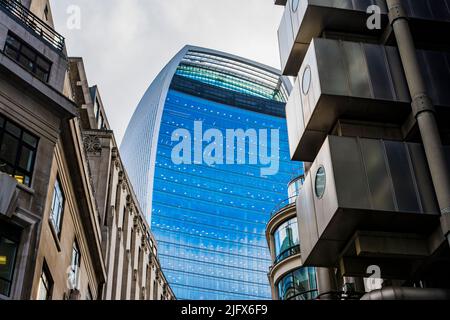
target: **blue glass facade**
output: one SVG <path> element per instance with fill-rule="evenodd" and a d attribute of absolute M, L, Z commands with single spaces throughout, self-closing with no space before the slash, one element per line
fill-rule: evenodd
<path fill-rule="evenodd" d="M 161 92 L 151 88 L 152 95 L 146 94 L 130 124 L 122 146 L 125 164 L 144 210 L 148 210 L 153 232 L 158 242 L 159 256 L 163 270 L 178 299 L 271 299 L 267 274 L 271 261 L 265 237 L 265 227 L 273 207 L 286 198 L 288 181 L 301 173 L 301 164 L 290 161 L 283 99 L 284 95 L 281 83 L 276 71 L 210 51 L 195 49 L 196 61 L 206 59 L 192 67 L 192 59 L 185 59 L 193 54 L 193 49 L 187 49 L 174 59 L 152 85 L 162 84 Z M 173 148 L 180 142 L 172 140 L 173 131 L 184 128 L 194 137 L 194 121 L 202 121 L 202 130 L 217 129 L 222 132 L 232 129 L 279 129 L 280 134 L 279 151 L 279 172 L 270 176 L 261 176 L 261 169 L 268 166 L 260 162 L 253 164 L 218 164 L 211 166 L 204 164 L 175 164 L 171 156 Z M 143 109 L 153 108 L 152 99 L 158 94 L 157 109 L 162 109 L 154 122 L 150 121 Z M 271 151 L 270 133 L 267 141 L 255 141 L 247 138 L 246 159 L 250 159 L 251 145 L 265 143 Z M 225 141 L 224 149 L 233 148 L 235 144 Z M 154 163 L 150 168 L 151 172 L 146 172 L 147 161 Z M 147 151 L 145 141 L 151 141 L 152 149 Z M 191 149 L 192 157 L 203 150 Z M 141 136 L 147 130 L 152 132 L 151 137 Z M 214 63 L 227 67 L 221 69 Z"/>

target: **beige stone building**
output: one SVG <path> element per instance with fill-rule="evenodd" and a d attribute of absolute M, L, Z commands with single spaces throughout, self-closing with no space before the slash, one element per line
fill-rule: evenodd
<path fill-rule="evenodd" d="M 71 59 L 67 57 L 64 40 L 54 29 L 50 6 L 47 0 L 29 0 L 21 1 L 5 0 L 0 3 L 0 299 L 175 299 L 161 271 L 157 257 L 157 246 L 140 210 L 122 165 L 113 134 L 109 127 L 98 89 L 89 87 L 81 59 Z"/>
<path fill-rule="evenodd" d="M 89 87 L 82 58 L 69 58 L 71 81 L 75 101 L 80 107 L 80 125 L 82 129 L 84 148 L 89 164 L 91 182 L 94 187 L 96 203 L 102 230 L 102 249 L 108 276 L 103 297 L 107 299 L 120 300 L 138 299 L 167 300 L 173 299 L 174 295 L 167 283 L 163 274 L 157 258 L 157 245 L 138 203 L 134 192 L 122 163 L 114 135 L 110 129 L 98 87 Z"/>

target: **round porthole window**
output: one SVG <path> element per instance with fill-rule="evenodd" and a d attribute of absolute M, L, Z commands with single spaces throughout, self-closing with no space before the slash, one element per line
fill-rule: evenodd
<path fill-rule="evenodd" d="M 310 89 L 311 83 L 311 69 L 309 65 L 305 68 L 305 69 L 303 73 L 302 80 L 302 90 L 305 96 L 306 95 L 307 95 Z"/>
<path fill-rule="evenodd" d="M 317 171 L 315 181 L 315 193 L 318 198 L 321 199 L 324 195 L 326 187 L 326 174 L 325 169 L 322 165 Z"/>
<path fill-rule="evenodd" d="M 295 12 L 297 11 L 299 4 L 300 0 L 292 0 L 292 11 Z"/>

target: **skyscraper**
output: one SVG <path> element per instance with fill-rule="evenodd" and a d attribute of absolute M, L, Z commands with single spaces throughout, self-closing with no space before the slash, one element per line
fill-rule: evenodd
<path fill-rule="evenodd" d="M 121 147 L 123 159 L 143 210 L 147 215 L 159 244 L 159 253 L 163 269 L 178 299 L 270 299 L 270 289 L 267 277 L 270 257 L 264 235 L 266 223 L 274 206 L 286 197 L 288 182 L 301 171 L 300 163 L 290 162 L 285 115 L 285 102 L 290 90 L 290 84 L 275 69 L 238 57 L 207 49 L 189 46 L 182 49 L 159 74 L 141 100 L 129 125 Z M 177 154 L 180 144 L 190 142 L 189 146 Z"/>

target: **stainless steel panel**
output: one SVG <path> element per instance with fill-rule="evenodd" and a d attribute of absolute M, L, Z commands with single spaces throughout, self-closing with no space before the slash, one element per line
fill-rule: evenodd
<path fill-rule="evenodd" d="M 302 104 L 300 96 L 300 92 L 299 81 L 296 81 L 288 101 L 286 105 L 286 112 L 287 126 L 289 139 L 289 143 L 291 158 L 295 157 L 296 153 L 298 152 L 297 147 L 301 137 L 301 131 L 304 126 L 304 122 L 302 110 Z"/>
<path fill-rule="evenodd" d="M 304 235 L 308 237 L 302 248 L 302 257 L 307 265 L 334 266 L 348 241 L 357 231 L 367 231 L 427 234 L 439 225 L 440 216 L 429 173 L 426 169 L 426 162 L 423 149 L 419 144 L 335 136 L 328 136 L 309 172 L 306 183 L 300 194 L 298 218 L 300 224 L 305 223 L 300 228 L 301 243 Z M 317 169 L 324 166 L 326 174 L 326 187 L 324 197 L 318 198 L 315 194 L 315 182 Z M 317 229 L 317 235 L 310 236 Z M 450 149 L 447 151 L 450 157 Z"/>
<path fill-rule="evenodd" d="M 401 81 L 404 77 L 401 70 L 396 67 L 391 69 L 390 64 L 399 61 L 397 51 L 392 51 L 390 47 L 325 39 L 314 39 L 306 55 L 298 77 L 300 84 L 305 70 L 310 67 L 312 76 L 311 87 L 307 94 L 301 91 L 304 124 L 300 126 L 301 136 L 298 148 L 299 152 L 295 154 L 294 160 L 313 161 L 326 135 L 330 133 L 338 118 L 355 119 L 374 122 L 402 124 L 410 113 L 410 102 L 406 81 Z"/>
<path fill-rule="evenodd" d="M 335 188 L 337 195 L 339 207 L 350 207 L 358 209 L 372 208 L 369 197 L 370 192 L 369 185 L 367 181 L 365 168 L 362 160 L 362 156 L 358 140 L 354 138 L 344 137 L 330 136 L 328 140 L 330 151 L 330 158 L 326 161 L 330 161 L 333 169 L 335 181 L 334 186 L 330 185 L 330 188 Z M 320 151 L 324 152 L 325 148 Z"/>
<path fill-rule="evenodd" d="M 360 44 L 351 42 L 346 42 L 342 44 L 342 48 L 345 52 L 344 56 L 346 68 L 348 71 L 348 80 L 349 88 L 348 92 L 351 92 L 353 96 L 364 97 L 370 96 L 371 90 L 369 83 L 369 71 L 368 67 L 371 69 L 371 66 L 368 66 L 365 59 L 365 57 L 362 51 L 363 48 Z M 347 72 L 343 72 L 344 74 Z"/>
<path fill-rule="evenodd" d="M 412 170 L 410 157 L 408 153 L 407 145 L 398 142 L 386 141 L 384 143 L 390 174 L 394 188 L 396 204 L 399 211 L 410 212 L 421 212 L 421 208 L 419 204 L 420 200 L 416 186 L 415 175 L 413 170 Z"/>
<path fill-rule="evenodd" d="M 310 67 L 312 76 L 311 87 L 307 93 L 300 90 L 304 123 L 299 124 L 301 137 L 293 160 L 313 161 L 326 135 L 330 134 L 338 119 L 344 119 L 403 125 L 411 113 L 410 98 L 406 80 L 401 65 L 398 51 L 392 47 L 362 43 L 357 43 L 320 38 L 314 39 L 306 55 L 297 80 L 301 88 L 303 75 L 306 69 Z M 450 82 L 450 54 L 444 52 L 418 51 L 419 59 L 431 97 L 438 111 L 444 117 L 450 118 L 450 91 L 447 87 Z M 405 132 L 405 137 L 410 132 Z"/>
<path fill-rule="evenodd" d="M 289 7 L 287 6 L 284 12 L 278 31 L 278 40 L 280 56 L 282 69 L 284 69 L 288 63 L 293 50 L 294 44 L 294 36 L 292 26 L 290 11 Z M 300 67 L 301 62 L 297 63 Z"/>
<path fill-rule="evenodd" d="M 414 172 L 415 177 L 423 213 L 424 212 L 439 212 L 436 196 L 434 190 L 432 181 L 430 177 L 429 169 L 422 144 L 408 144 L 409 152 L 411 159 L 411 165 Z M 450 154 L 448 151 L 447 154 Z"/>
<path fill-rule="evenodd" d="M 287 21 L 291 22 L 292 30 L 281 28 L 279 34 L 280 47 L 285 49 L 281 52 L 282 60 L 282 69 L 285 75 L 296 75 L 309 45 L 313 38 L 318 37 L 325 31 L 345 32 L 376 37 L 380 37 L 388 23 L 386 1 L 384 0 L 301 0 L 298 9 L 294 12 L 291 5 L 293 0 L 288 0 L 285 7 L 285 12 L 281 25 L 287 25 Z M 450 7 L 449 0 L 409 0 L 403 2 L 410 19 L 412 29 L 420 41 L 436 41 L 449 43 L 450 39 L 439 36 L 439 32 L 446 34 L 450 29 Z M 377 5 L 381 8 L 382 18 L 382 29 L 369 30 L 366 25 L 368 16 L 366 10 L 371 5 Z"/>
<path fill-rule="evenodd" d="M 367 176 L 368 187 L 370 191 L 371 199 L 370 197 L 371 206 L 382 210 L 391 211 L 395 210 L 393 187 L 389 179 L 388 169 L 385 162 L 384 152 L 382 142 L 379 140 L 362 139 L 358 142 L 360 143 L 364 166 Z"/>
<path fill-rule="evenodd" d="M 312 192 L 313 188 L 312 184 L 311 175 L 308 175 L 305 180 L 304 185 L 306 188 L 304 187 L 300 190 L 296 205 L 297 210 L 297 214 L 300 238 L 301 238 L 300 244 L 301 250 L 301 254 L 305 256 L 309 256 L 314 246 L 319 239 L 319 237 L 317 229 L 316 214 L 314 206 L 313 194 Z"/>

